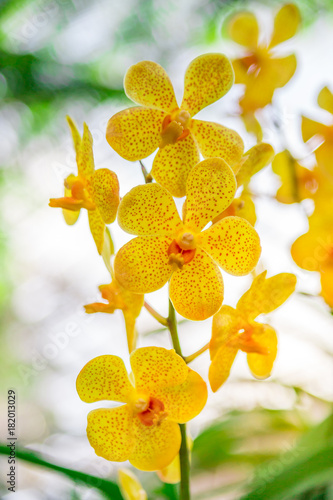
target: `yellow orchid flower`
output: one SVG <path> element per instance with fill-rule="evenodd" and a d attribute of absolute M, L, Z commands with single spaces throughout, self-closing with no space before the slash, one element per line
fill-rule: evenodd
<path fill-rule="evenodd" d="M 238 350 L 246 352 L 249 367 L 253 375 L 258 378 L 266 378 L 270 375 L 277 352 L 277 341 L 276 332 L 271 326 L 254 321 L 259 314 L 266 314 L 274 310 L 284 303 L 293 292 L 296 284 L 296 278 L 293 274 L 282 273 L 266 279 L 266 270 L 254 279 L 250 289 L 240 298 L 235 309 L 229 306 L 223 306 L 213 319 L 212 336 L 210 344 L 211 365 L 209 371 L 209 379 L 212 390 L 216 392 L 229 376 L 230 370 Z"/>
<path fill-rule="evenodd" d="M 255 114 L 255 111 L 249 111 L 247 112 L 243 111 L 239 114 L 243 122 L 247 132 L 253 134 L 256 138 L 258 143 L 262 142 L 263 138 L 263 131 L 260 123 Z"/>
<path fill-rule="evenodd" d="M 111 237 L 106 225 L 111 223 L 115 220 L 120 199 L 119 196 L 119 186 L 118 179 L 115 173 L 105 168 L 95 170 L 94 164 L 92 144 L 92 137 L 87 125 L 84 122 L 84 129 L 82 139 L 71 117 L 66 117 L 71 130 L 74 146 L 76 153 L 76 161 L 78 169 L 78 176 L 71 174 L 65 180 L 65 198 L 50 199 L 49 206 L 62 208 L 65 220 L 70 225 L 74 224 L 78 218 L 81 208 L 86 208 L 88 212 L 89 226 L 98 250 L 99 254 L 110 252 L 112 245 Z"/>
<path fill-rule="evenodd" d="M 274 156 L 274 149 L 270 144 L 264 143 L 257 144 L 245 153 L 244 154 L 241 160 L 233 169 L 236 174 L 237 186 L 238 187 L 242 186 L 247 187 L 253 176 L 257 173 L 263 168 L 267 166 L 272 160 Z"/>
<path fill-rule="evenodd" d="M 315 150 L 315 154 L 318 166 L 326 173 L 330 174 L 330 181 L 332 184 L 333 168 L 333 164 L 332 160 L 333 154 L 333 95 L 328 87 L 324 87 L 320 92 L 318 96 L 318 103 L 321 108 L 325 110 L 331 115 L 327 125 L 302 116 L 302 134 L 304 142 L 308 142 L 313 137 L 320 139 L 320 145 Z"/>
<path fill-rule="evenodd" d="M 246 220 L 253 226 L 255 225 L 256 221 L 256 216 L 255 205 L 252 199 L 251 193 L 244 189 L 241 194 L 236 198 L 235 198 L 227 209 L 213 220 L 213 224 L 218 222 L 225 217 L 234 216 L 240 217 Z"/>
<path fill-rule="evenodd" d="M 218 266 L 234 276 L 247 275 L 257 264 L 261 250 L 259 238 L 253 227 L 245 220 L 238 217 L 227 217 L 205 230 L 205 226 L 230 205 L 236 191 L 236 181 L 233 172 L 223 159 L 211 158 L 198 163 L 190 172 L 187 183 L 186 211 L 184 209 L 184 222 L 180 218 L 171 194 L 158 184 L 149 184 L 135 187 L 122 199 L 118 214 L 118 223 L 127 233 L 139 235 L 127 243 L 117 253 L 114 265 L 116 278 L 124 287 L 134 293 L 147 293 L 155 291 L 165 285 L 170 278 L 170 297 L 176 310 L 185 317 L 192 320 L 203 320 L 215 314 L 223 303 L 223 280 Z"/>
<path fill-rule="evenodd" d="M 241 158 L 243 151 L 243 141 L 236 132 L 216 123 L 192 119 L 199 111 L 223 97 L 232 86 L 234 78 L 232 67 L 228 59 L 223 54 L 207 54 L 198 57 L 192 61 L 186 71 L 184 96 L 180 108 L 177 103 L 171 81 L 163 68 L 155 62 L 143 61 L 130 67 L 126 74 L 124 81 L 125 92 L 129 98 L 141 106 L 129 108 L 114 115 L 108 122 L 106 137 L 111 147 L 122 157 L 131 161 L 140 160 L 150 155 L 158 148 L 151 173 L 155 180 L 177 197 L 181 197 L 185 195 L 187 177 L 192 168 L 200 161 L 200 153 L 205 157 L 222 157 L 228 164 L 233 165 Z"/>
<path fill-rule="evenodd" d="M 248 189 L 249 182 L 254 175 L 271 162 L 274 156 L 274 151 L 271 145 L 264 143 L 259 143 L 246 152 L 240 161 L 233 169 L 236 175 L 237 188 L 243 187 L 241 194 L 234 199 L 225 211 L 212 220 L 214 224 L 223 218 L 229 216 L 237 216 L 245 219 L 254 226 L 256 221 L 255 205 L 252 199 L 251 193 Z"/>
<path fill-rule="evenodd" d="M 97 455 L 111 461 L 121 462 L 129 460 L 132 465 L 141 470 L 153 471 L 162 469 L 171 463 L 179 451 L 181 443 L 181 435 L 178 423 L 186 423 L 200 413 L 207 401 L 207 387 L 201 376 L 189 368 L 183 359 L 172 350 L 156 347 L 145 347 L 133 351 L 130 356 L 133 384 L 131 382 L 122 359 L 117 356 L 109 355 L 100 356 L 87 363 L 78 376 L 77 381 L 77 390 L 81 399 L 88 403 L 105 400 L 121 402 L 126 404 L 113 408 L 91 410 L 88 416 L 87 436 Z"/>
<path fill-rule="evenodd" d="M 137 340 L 136 319 L 140 313 L 144 303 L 144 294 L 134 294 L 123 288 L 117 280 L 113 278 L 111 284 L 98 286 L 102 296 L 108 303 L 97 302 L 85 305 L 85 310 L 88 314 L 101 312 L 113 314 L 116 309 L 122 310 L 124 317 L 127 335 L 128 347 L 130 353 L 135 349 Z"/>
<path fill-rule="evenodd" d="M 296 69 L 296 58 L 294 54 L 284 57 L 276 57 L 276 46 L 289 39 L 295 35 L 300 24 L 300 14 L 296 5 L 285 3 L 277 13 L 274 20 L 274 27 L 270 42 L 267 44 L 259 41 L 259 27 L 256 17 L 251 12 L 241 12 L 233 16 L 228 22 L 228 33 L 232 40 L 241 45 L 246 47 L 247 51 L 243 57 L 231 61 L 235 72 L 235 83 L 245 84 L 245 92 L 240 101 L 240 106 L 246 115 L 271 103 L 274 92 L 277 88 L 283 87 L 292 77 Z"/>
<path fill-rule="evenodd" d="M 307 198 L 313 198 L 318 188 L 319 178 L 317 168 L 311 170 L 302 166 L 290 153 L 288 150 L 284 150 L 276 155 L 272 163 L 272 171 L 280 177 L 281 184 L 276 193 L 276 199 L 281 203 L 290 204 L 301 201 Z"/>
<path fill-rule="evenodd" d="M 141 484 L 133 472 L 127 469 L 119 469 L 118 473 L 119 479 L 119 483 L 122 494 L 125 500 L 148 500 L 148 497 Z"/>
<path fill-rule="evenodd" d="M 333 219 L 332 212 L 333 206 L 332 199 L 328 200 L 321 200 L 321 204 L 316 204 L 315 211 L 309 219 L 310 228 L 307 233 L 300 236 L 293 244 L 291 250 L 291 255 L 298 266 L 305 270 L 319 272 L 321 277 L 321 294 L 327 304 L 333 309 Z"/>

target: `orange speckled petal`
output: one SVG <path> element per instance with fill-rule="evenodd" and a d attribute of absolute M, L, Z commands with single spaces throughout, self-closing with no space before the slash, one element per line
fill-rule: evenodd
<path fill-rule="evenodd" d="M 170 285 L 170 297 L 177 312 L 184 317 L 193 321 L 201 321 L 206 319 L 215 314 L 220 308 L 222 304 L 224 293 L 223 279 L 219 270 L 210 257 L 201 249 L 197 248 L 194 259 L 188 263 L 184 265 L 183 269 L 174 272 L 171 278 Z"/>
<path fill-rule="evenodd" d="M 252 271 L 256 265 L 259 259 L 261 251 L 259 236 L 251 224 L 247 221 L 238 217 L 226 217 L 203 232 L 200 245 L 214 260 L 223 269 L 230 274 L 237 276 L 245 275 Z"/>
<path fill-rule="evenodd" d="M 250 321 L 254 319 L 260 314 L 266 314 L 274 310 L 283 304 L 295 290 L 296 282 L 296 275 L 289 273 L 281 273 L 271 277 L 272 278 L 266 278 L 266 270 L 254 279 L 250 288 L 239 300 L 237 306 L 237 310 Z"/>
<path fill-rule="evenodd" d="M 120 199 L 119 198 L 119 184 L 117 176 L 115 173 L 106 168 L 96 170 L 93 177 L 94 201 L 105 223 L 110 224 L 115 220 Z"/>
<path fill-rule="evenodd" d="M 182 384 L 171 387 L 167 387 L 153 392 L 153 396 L 163 402 L 168 418 L 179 423 L 185 423 L 192 419 L 200 413 L 205 406 L 208 396 L 206 384 L 200 375 L 191 369 L 188 369 L 188 375 L 186 379 Z"/>
<path fill-rule="evenodd" d="M 88 210 L 88 217 L 90 230 L 94 240 L 99 254 L 101 255 L 103 251 L 105 236 L 105 231 L 106 227 L 101 215 L 97 209 L 93 210 Z"/>
<path fill-rule="evenodd" d="M 119 250 L 116 256 L 114 265 L 115 275 L 122 286 L 134 293 L 149 293 L 159 289 L 167 282 L 171 274 L 171 269 L 169 263 L 169 257 L 167 252 L 172 240 L 161 237 L 137 237 L 126 244 Z"/>
<path fill-rule="evenodd" d="M 169 191 L 174 197 L 181 197 L 185 196 L 186 190 L 186 182 L 190 171 L 200 160 L 200 156 L 198 147 L 191 133 L 183 139 L 178 141 L 173 145 L 167 145 L 158 151 L 155 157 L 151 173 L 155 180 Z"/>
<path fill-rule="evenodd" d="M 276 357 L 277 351 L 277 338 L 276 333 L 274 329 L 268 325 L 259 325 L 257 330 L 255 330 L 252 336 L 254 341 L 258 343 L 262 347 L 268 350 L 269 354 L 247 353 L 247 359 L 249 367 L 253 375 L 257 378 L 262 379 L 267 378 L 270 374 L 272 370 L 274 361 Z"/>
<path fill-rule="evenodd" d="M 194 59 L 187 68 L 185 76 L 184 91 L 183 101 L 180 108 L 189 112 L 192 117 L 202 109 L 218 100 L 226 94 L 234 83 L 234 73 L 230 62 L 225 55 L 216 53 L 202 55 Z"/>
<path fill-rule="evenodd" d="M 271 41 L 269 47 L 273 47 L 289 39 L 295 35 L 301 23 L 301 19 L 300 12 L 298 8 L 295 4 L 284 4 L 281 8 L 277 13 L 274 20 L 274 27 L 272 36 Z"/>
<path fill-rule="evenodd" d="M 318 96 L 318 105 L 323 109 L 329 112 L 329 113 L 333 114 L 333 95 L 329 88 L 326 85 L 320 92 Z"/>
<path fill-rule="evenodd" d="M 210 350 L 210 356 L 212 360 L 213 360 L 221 346 L 227 343 L 244 325 L 243 319 L 238 311 L 229 306 L 223 305 L 217 314 L 214 316 L 212 326 L 212 335 L 209 348 Z"/>
<path fill-rule="evenodd" d="M 178 108 L 172 84 L 165 70 L 157 63 L 150 61 L 142 61 L 129 68 L 125 76 L 124 83 L 125 92 L 129 98 L 137 104 L 170 112 Z"/>
<path fill-rule="evenodd" d="M 134 389 L 129 380 L 125 366 L 123 361 L 120 357 L 112 355 L 103 355 L 95 358 L 88 362 L 82 369 L 77 378 L 76 387 L 80 398 L 85 402 L 89 403 L 98 401 L 107 400 L 122 402 L 127 402 Z"/>
<path fill-rule="evenodd" d="M 106 138 L 110 146 L 123 158 L 130 161 L 135 161 L 145 158 L 154 152 L 159 146 L 161 139 L 161 133 L 163 120 L 165 116 L 165 112 L 155 109 L 140 107 L 133 107 L 117 113 L 108 122 L 106 134 Z"/>
<path fill-rule="evenodd" d="M 210 366 L 208 375 L 211 388 L 213 392 L 216 392 L 227 379 L 229 376 L 231 368 L 237 353 L 238 349 L 230 345 L 226 344 L 220 347 L 212 361 Z"/>
<path fill-rule="evenodd" d="M 148 500 L 147 495 L 138 479 L 130 470 L 124 469 L 119 469 L 118 475 L 119 477 L 119 484 L 124 500 Z"/>
<path fill-rule="evenodd" d="M 249 48 L 253 48 L 257 46 L 259 31 L 259 29 L 256 17 L 250 12 L 240 12 L 233 16 L 230 20 L 228 24 L 228 32 L 231 39 L 237 43 Z"/>
<path fill-rule="evenodd" d="M 159 425 L 146 426 L 142 424 L 138 418 L 133 419 L 134 425 L 135 447 L 129 458 L 130 463 L 139 470 L 148 471 L 153 471 L 161 469 L 169 465 L 179 452 L 181 441 L 181 435 L 179 425 L 176 423 L 167 419 L 162 421 Z"/>
<path fill-rule="evenodd" d="M 78 157 L 78 172 L 81 177 L 86 180 L 86 186 L 88 191 L 91 196 L 92 194 L 92 189 L 90 184 L 94 171 L 93 144 L 92 136 L 86 123 L 84 123 L 84 128 L 82 140 L 80 146 Z"/>
<path fill-rule="evenodd" d="M 76 153 L 76 159 L 78 159 L 78 155 L 80 150 L 81 138 L 81 136 L 73 120 L 68 116 L 66 116 L 66 119 L 68 123 L 72 136 L 74 148 Z"/>
<path fill-rule="evenodd" d="M 152 183 L 144 185 L 136 186 L 130 192 L 125 195 L 120 204 L 118 216 L 118 222 L 121 228 L 128 233 L 143 236 L 148 235 L 165 236 L 170 236 L 174 235 L 182 224 L 173 199 L 170 193 L 158 184 Z"/>
<path fill-rule="evenodd" d="M 320 229 L 313 229 L 302 235 L 293 243 L 291 250 L 291 255 L 298 266 L 309 271 L 319 271 L 326 263 L 329 257 L 329 253 L 333 246 L 333 231 L 328 232 L 324 231 Z"/>
<path fill-rule="evenodd" d="M 212 158 L 214 157 L 223 158 L 228 164 L 232 166 L 240 160 L 243 154 L 244 148 L 243 142 L 239 134 L 233 130 L 216 123 L 193 119 L 191 122 L 191 130 L 198 144 L 200 151 L 204 158 Z"/>
<path fill-rule="evenodd" d="M 188 378 L 188 368 L 184 360 L 172 349 L 168 350 L 160 347 L 151 346 L 137 349 L 130 355 L 130 361 L 135 381 L 136 388 L 143 388 L 148 390 L 152 390 L 160 388 L 182 384 Z"/>
<path fill-rule="evenodd" d="M 236 189 L 236 179 L 231 169 L 225 161 L 219 158 L 210 158 L 199 163 L 193 168 L 188 176 L 186 194 L 187 194 L 186 205 L 186 213 L 185 224 L 190 227 L 195 231 L 200 230 L 204 227 L 225 209 L 229 206 L 234 196 Z"/>
<path fill-rule="evenodd" d="M 87 437 L 96 454 L 105 459 L 111 461 L 122 462 L 128 460 L 134 448 L 135 443 L 133 433 L 133 419 L 129 405 L 124 405 L 116 408 L 106 409 L 98 409 L 91 411 L 88 415 Z"/>
<path fill-rule="evenodd" d="M 236 175 L 237 185 L 238 187 L 242 185 L 248 185 L 253 175 L 254 175 L 271 162 L 274 156 L 274 150 L 270 144 L 265 143 L 261 143 L 256 145 L 246 152 L 243 156 L 247 158 L 242 164 Z"/>
<path fill-rule="evenodd" d="M 325 134 L 325 125 L 310 119 L 306 117 L 302 116 L 302 122 L 301 126 L 302 130 L 302 135 L 304 142 L 306 142 L 314 136 L 317 135 L 324 136 Z"/>

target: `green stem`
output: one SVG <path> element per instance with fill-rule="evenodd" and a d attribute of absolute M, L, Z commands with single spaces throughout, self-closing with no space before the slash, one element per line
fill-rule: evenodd
<path fill-rule="evenodd" d="M 180 500 L 190 500 L 190 491 L 189 487 L 190 483 L 190 473 L 189 454 L 187 445 L 186 424 L 180 424 L 181 436 L 182 440 L 181 442 L 181 446 L 179 454 L 180 460 L 181 479 L 180 488 Z"/>
<path fill-rule="evenodd" d="M 153 178 L 151 174 L 147 172 L 147 171 L 144 165 L 140 159 L 139 161 L 144 178 L 146 184 L 151 183 L 153 180 Z"/>
<path fill-rule="evenodd" d="M 205 352 L 205 351 L 209 349 L 209 347 L 210 343 L 206 343 L 202 348 L 195 352 L 191 355 L 187 356 L 184 358 L 186 363 L 188 364 L 189 363 L 195 359 L 200 355 Z"/>
<path fill-rule="evenodd" d="M 179 340 L 177 327 L 177 323 L 174 306 L 173 305 L 170 299 L 169 300 L 169 315 L 167 319 L 167 324 L 171 335 L 172 341 L 173 346 L 176 352 L 179 356 L 183 357 Z"/>
<path fill-rule="evenodd" d="M 190 500 L 190 476 L 189 453 L 187 443 L 186 428 L 186 424 L 179 424 L 181 433 L 181 447 L 179 452 L 180 462 L 180 472 L 181 476 L 180 489 L 180 500 Z M 169 298 L 169 315 L 167 319 L 169 331 L 170 331 L 173 346 L 177 354 L 182 357 L 182 353 L 178 335 L 177 327 L 177 323 L 174 306 Z"/>
<path fill-rule="evenodd" d="M 144 302 L 144 306 L 147 311 L 162 325 L 166 327 L 168 327 L 168 320 L 157 312 L 152 306 L 145 301 Z"/>

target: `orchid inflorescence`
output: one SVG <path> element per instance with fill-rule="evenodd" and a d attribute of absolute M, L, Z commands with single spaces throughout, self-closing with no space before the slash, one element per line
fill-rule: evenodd
<path fill-rule="evenodd" d="M 253 177 L 272 162 L 273 171 L 281 180 L 276 195 L 277 202 L 289 204 L 312 198 L 315 208 L 309 219 L 310 230 L 296 240 L 292 247 L 292 257 L 301 268 L 321 273 L 322 297 L 333 308 L 332 179 L 332 130 L 333 96 L 327 87 L 323 88 L 318 97 L 319 105 L 331 115 L 329 123 L 324 124 L 302 117 L 302 133 L 305 142 L 319 136 L 322 141 L 315 151 L 317 165 L 312 168 L 305 167 L 285 147 L 275 156 L 271 145 L 261 141 L 262 129 L 255 112 L 272 105 L 275 92 L 290 80 L 296 69 L 296 55 L 280 56 L 275 47 L 295 35 L 300 23 L 300 15 L 296 6 L 287 3 L 276 14 L 270 43 L 260 40 L 257 18 L 250 12 L 237 13 L 228 20 L 228 33 L 233 40 L 245 48 L 245 53 L 231 62 L 224 54 L 205 54 L 194 59 L 186 70 L 183 99 L 178 106 L 171 80 L 163 68 L 153 61 L 142 61 L 129 68 L 124 79 L 125 93 L 137 105 L 114 114 L 107 123 L 106 140 L 121 157 L 129 161 L 141 161 L 157 150 L 150 174 L 144 176 L 146 183 L 136 186 L 120 199 L 118 178 L 115 173 L 105 168 L 95 170 L 91 135 L 85 123 L 81 136 L 72 119 L 68 118 L 75 148 L 78 173 L 65 178 L 65 197 L 50 200 L 50 206 L 62 208 L 66 223 L 75 224 L 81 209 L 87 209 L 91 234 L 110 274 L 111 283 L 99 286 L 104 301 L 85 305 L 86 313 L 123 311 L 125 321 L 131 370 L 128 376 L 123 360 L 113 354 L 105 354 L 91 360 L 82 369 L 77 379 L 77 391 L 83 402 L 115 401 L 121 405 L 94 410 L 88 414 L 87 436 L 97 455 L 111 461 L 122 462 L 128 460 L 136 468 L 146 471 L 158 471 L 159 477 L 168 482 L 182 481 L 182 473 L 189 463 L 184 458 L 191 441 L 185 430 L 185 423 L 197 416 L 205 406 L 208 396 L 206 382 L 187 365 L 208 348 L 211 359 L 208 378 L 212 391 L 216 392 L 227 380 L 238 350 L 246 352 L 250 371 L 258 380 L 270 376 L 277 353 L 277 333 L 269 323 L 256 318 L 281 306 L 295 290 L 296 276 L 283 272 L 267 278 L 267 271 L 256 272 L 261 252 L 260 237 L 256 230 L 255 196 L 251 189 Z M 203 109 L 226 95 L 235 82 L 243 85 L 244 91 L 239 101 L 240 116 L 249 130 L 261 140 L 245 153 L 242 139 L 237 132 L 217 123 L 193 118 Z M 195 354 L 183 356 L 178 336 L 175 311 L 189 321 L 201 321 L 212 317 L 212 335 L 209 344 Z M 173 350 L 155 346 L 137 348 L 136 320 L 144 306 L 171 334 Z M 221 270 L 235 277 L 252 274 L 252 285 L 240 298 L 235 308 L 224 304 L 224 283 Z M 145 295 L 161 288 L 168 283 L 170 301 L 169 316 L 165 319 L 145 301 Z M 146 499 L 146 494 L 132 472 L 121 469 L 120 482 L 125 498 Z M 108 226 L 117 218 L 120 228 L 134 237 L 114 254 L 114 246 Z M 174 198 L 183 198 L 182 217 L 178 212 Z"/>

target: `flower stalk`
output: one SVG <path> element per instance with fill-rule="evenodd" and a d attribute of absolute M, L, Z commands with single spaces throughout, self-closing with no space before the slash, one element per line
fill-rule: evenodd
<path fill-rule="evenodd" d="M 187 443 L 186 428 L 186 424 L 179 424 L 181 433 L 181 447 L 179 452 L 180 464 L 180 474 L 181 478 L 180 485 L 180 500 L 190 500 L 190 475 L 189 452 Z M 167 320 L 173 346 L 176 352 L 179 356 L 183 357 L 179 340 L 177 327 L 177 323 L 174 306 L 169 298 L 169 314 Z"/>
<path fill-rule="evenodd" d="M 151 174 L 149 173 L 148 172 L 145 167 L 141 160 L 139 161 L 144 178 L 146 184 L 151 183 L 153 180 L 153 178 Z"/>
<path fill-rule="evenodd" d="M 170 332 L 173 346 L 176 352 L 179 356 L 183 357 L 179 340 L 178 334 L 177 323 L 174 306 L 173 305 L 171 300 L 169 298 L 169 314 L 167 320 L 167 325 Z"/>
<path fill-rule="evenodd" d="M 191 355 L 185 357 L 184 359 L 187 364 L 191 362 L 207 350 L 209 349 L 210 342 L 209 344 L 209 342 L 202 347 L 202 348 L 195 352 Z"/>
<path fill-rule="evenodd" d="M 160 314 L 149 304 L 145 301 L 144 302 L 144 306 L 147 311 L 162 325 L 168 328 L 168 319 L 164 317 Z"/>

